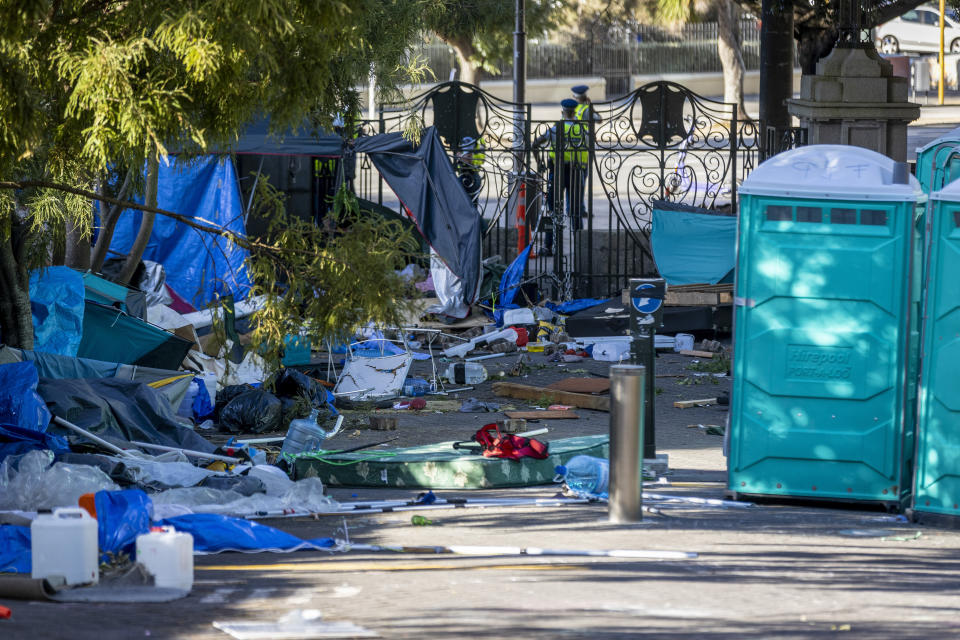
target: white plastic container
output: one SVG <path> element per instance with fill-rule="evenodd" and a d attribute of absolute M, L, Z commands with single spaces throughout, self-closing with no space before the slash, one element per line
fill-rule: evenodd
<path fill-rule="evenodd" d="M 474 362 L 467 362 L 465 363 L 453 363 L 449 365 L 443 375 L 446 380 L 452 384 L 461 385 L 465 384 L 470 385 L 479 384 L 486 380 L 488 376 L 487 371 L 484 366 Z"/>
<path fill-rule="evenodd" d="M 98 522 L 85 510 L 78 507 L 55 508 L 51 514 L 40 513 L 31 524 L 31 543 L 32 565 L 31 575 L 35 579 L 56 576 L 64 576 L 67 585 L 75 585 L 98 582 L 99 577 L 98 554 Z"/>
<path fill-rule="evenodd" d="M 193 538 L 191 534 L 177 531 L 172 527 L 152 527 L 150 532 L 136 537 L 136 560 L 148 570 L 155 578 L 155 586 L 163 588 L 171 588 L 189 591 L 192 587 L 194 570 L 193 561 Z"/>

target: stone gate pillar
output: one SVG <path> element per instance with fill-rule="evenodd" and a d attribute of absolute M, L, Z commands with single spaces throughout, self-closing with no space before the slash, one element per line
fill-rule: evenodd
<path fill-rule="evenodd" d="M 787 100 L 789 113 L 800 120 L 801 127 L 808 130 L 808 144 L 840 144 L 861 146 L 881 153 L 896 161 L 905 162 L 907 155 L 907 125 L 919 117 L 919 105 L 907 101 L 909 79 L 893 75 L 892 65 L 881 58 L 875 49 L 869 31 L 864 28 L 864 12 L 857 0 L 842 0 L 839 7 L 840 25 L 840 39 L 833 51 L 817 64 L 816 75 L 802 77 L 801 98 Z"/>

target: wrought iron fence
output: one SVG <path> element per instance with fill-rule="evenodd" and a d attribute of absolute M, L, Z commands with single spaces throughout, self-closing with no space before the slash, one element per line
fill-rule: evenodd
<path fill-rule="evenodd" d="M 579 135 L 570 122 L 532 121 L 530 105 L 502 101 L 472 85 L 452 82 L 439 85 L 404 103 L 383 107 L 378 120 L 365 122 L 366 133 L 401 131 L 412 117 L 437 128 L 455 168 L 473 198 L 484 225 L 483 253 L 509 263 L 529 241 L 536 247 L 528 271 L 546 294 L 557 298 L 610 295 L 625 287 L 628 278 L 656 273 L 650 244 L 651 210 L 656 199 L 709 208 L 736 207 L 737 186 L 759 161 L 763 140 L 756 122 L 737 120 L 734 106 L 706 99 L 673 82 L 654 82 L 618 99 L 594 104 L 594 118 L 581 121 Z M 360 196 L 400 212 L 403 206 L 379 177 L 368 159 L 359 157 L 357 191 Z M 580 139 L 583 145 L 563 154 L 568 140 Z"/>

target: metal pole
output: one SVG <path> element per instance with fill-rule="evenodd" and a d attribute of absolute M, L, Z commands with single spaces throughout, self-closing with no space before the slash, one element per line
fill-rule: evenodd
<path fill-rule="evenodd" d="M 615 365 L 610 368 L 611 391 L 610 426 L 609 517 L 612 522 L 619 523 L 640 522 L 642 518 L 644 401 L 647 372 L 645 367 L 637 365 Z"/>
<path fill-rule="evenodd" d="M 939 0 L 939 71 L 938 94 L 938 104 L 943 106 L 944 102 L 945 66 L 945 57 L 944 53 L 945 35 L 945 0 Z"/>
<path fill-rule="evenodd" d="M 514 49 L 513 54 L 513 103 L 518 104 L 525 103 L 526 59 L 525 24 L 525 0 L 515 0 L 515 25 L 513 45 Z"/>

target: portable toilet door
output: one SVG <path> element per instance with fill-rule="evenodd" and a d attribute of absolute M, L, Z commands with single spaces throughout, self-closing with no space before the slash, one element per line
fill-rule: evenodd
<path fill-rule="evenodd" d="M 957 279 L 960 269 L 960 182 L 953 182 L 930 196 L 928 215 L 929 223 L 922 336 L 916 452 L 916 473 L 914 486 L 913 511 L 915 519 L 933 521 L 945 516 L 952 517 L 960 516 L 960 383 L 960 284 Z"/>
<path fill-rule="evenodd" d="M 960 126 L 917 149 L 916 174 L 922 190 L 925 194 L 929 194 L 942 188 L 960 177 Z"/>
<path fill-rule="evenodd" d="M 904 468 L 912 451 L 910 363 L 911 269 L 916 204 L 921 197 L 918 182 L 892 160 L 873 151 L 851 146 L 814 145 L 783 152 L 761 164 L 742 184 L 735 297 L 733 382 L 728 447 L 728 493 L 732 495 L 772 495 L 820 499 L 880 501 L 899 506 L 912 476 Z"/>

